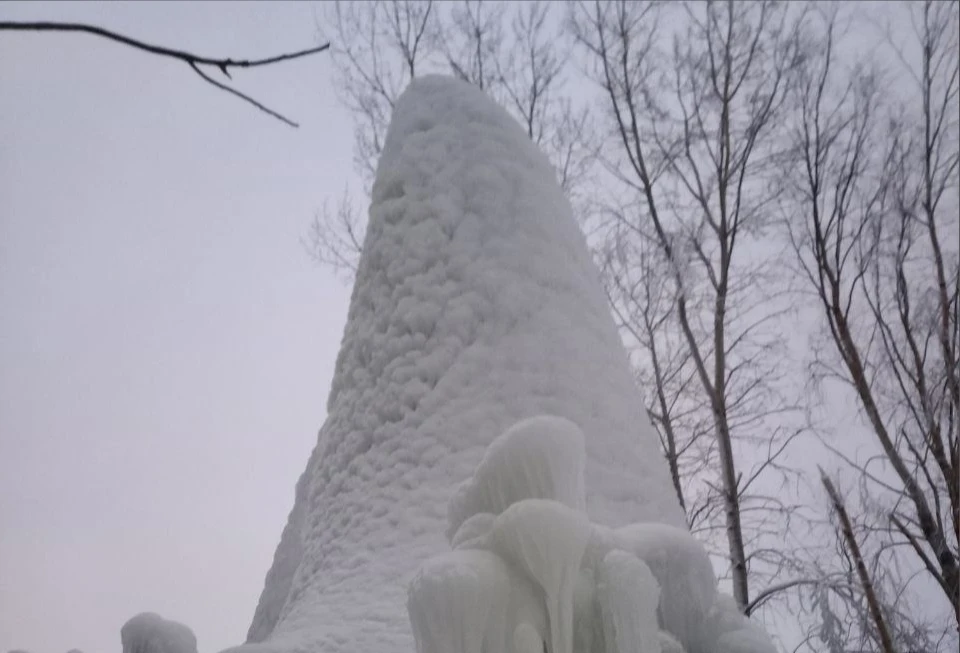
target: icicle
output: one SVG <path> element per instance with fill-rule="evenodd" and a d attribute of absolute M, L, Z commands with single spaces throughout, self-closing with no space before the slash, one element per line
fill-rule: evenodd
<path fill-rule="evenodd" d="M 573 594 L 579 575 L 580 563 L 590 535 L 590 524 L 585 515 L 554 501 L 531 499 L 513 504 L 496 519 L 491 536 L 493 549 L 508 561 L 516 565 L 539 584 L 545 595 L 550 628 L 550 653 L 572 653 Z"/>
<path fill-rule="evenodd" d="M 596 600 L 596 589 L 595 574 L 593 568 L 587 564 L 585 555 L 578 578 L 574 593 L 574 619 L 573 623 L 574 637 L 574 653 L 592 653 L 596 651 L 604 651 L 602 616 Z"/>
<path fill-rule="evenodd" d="M 509 575 L 495 555 L 487 552 L 472 550 L 452 552 L 432 558 L 422 566 L 410 585 L 407 606 L 419 653 L 483 653 L 482 645 L 484 633 L 496 602 L 505 600 L 509 592 Z"/>
<path fill-rule="evenodd" d="M 533 582 L 492 552 L 479 550 L 459 550 L 436 556 L 422 566 L 409 586 L 407 606 L 418 653 L 506 653 L 514 644 L 517 628 L 523 625 L 543 641 L 547 631 L 547 617 L 541 594 Z M 532 640 L 528 633 L 520 635 L 525 643 Z"/>
<path fill-rule="evenodd" d="M 659 627 L 657 621 L 657 611 L 660 594 L 660 589 L 651 570 L 643 561 L 624 551 L 614 550 L 606 555 L 598 571 L 596 595 L 601 609 L 606 653 L 660 653 Z"/>

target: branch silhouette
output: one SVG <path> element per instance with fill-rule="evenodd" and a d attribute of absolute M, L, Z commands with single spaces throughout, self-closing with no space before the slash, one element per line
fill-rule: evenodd
<path fill-rule="evenodd" d="M 68 32 L 85 33 L 103 38 L 152 54 L 181 61 L 187 64 L 201 79 L 217 88 L 237 97 L 276 119 L 296 129 L 300 125 L 233 87 L 218 81 L 203 72 L 200 66 L 215 66 L 227 79 L 232 79 L 229 70 L 233 68 L 249 68 L 266 66 L 305 57 L 325 51 L 331 46 L 329 42 L 315 47 L 259 59 L 212 58 L 185 51 L 152 44 L 98 26 L 82 23 L 0 21 L 0 31 Z"/>

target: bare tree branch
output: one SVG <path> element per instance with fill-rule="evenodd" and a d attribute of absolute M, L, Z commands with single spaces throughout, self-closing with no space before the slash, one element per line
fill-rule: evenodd
<path fill-rule="evenodd" d="M 0 21 L 0 31 L 61 32 L 86 33 L 119 43 L 151 54 L 184 62 L 206 82 L 245 101 L 260 110 L 292 127 L 297 128 L 298 124 L 234 88 L 215 80 L 203 72 L 198 66 L 211 66 L 216 68 L 230 80 L 230 68 L 247 68 L 260 67 L 297 59 L 322 52 L 330 48 L 328 43 L 315 47 L 259 59 L 212 58 L 185 51 L 152 44 L 97 26 L 81 23 L 67 23 L 46 21 L 34 22 Z"/>
<path fill-rule="evenodd" d="M 843 501 L 833 484 L 824 471 L 820 469 L 821 481 L 828 494 L 834 510 L 838 518 L 847 548 L 855 564 L 857 574 L 863 589 L 881 644 L 881 648 L 884 653 L 896 653 L 890 631 L 876 594 L 872 580 L 867 569 L 854 533 L 852 525 Z"/>

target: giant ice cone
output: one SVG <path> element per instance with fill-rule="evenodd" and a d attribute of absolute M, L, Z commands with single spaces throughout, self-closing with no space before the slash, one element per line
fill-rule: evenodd
<path fill-rule="evenodd" d="M 396 105 L 374 186 L 367 234 L 329 400 L 327 418 L 302 478 L 249 633 L 250 650 L 331 652 L 410 653 L 415 649 L 406 610 L 407 585 L 422 562 L 447 549 L 447 505 L 460 483 L 471 476 L 491 441 L 519 420 L 543 413 L 570 419 L 584 432 L 586 513 L 594 523 L 616 526 L 648 520 L 683 526 L 683 519 L 654 433 L 647 418 L 587 247 L 547 160 L 508 114 L 473 86 L 448 78 L 430 77 L 415 80 Z"/>

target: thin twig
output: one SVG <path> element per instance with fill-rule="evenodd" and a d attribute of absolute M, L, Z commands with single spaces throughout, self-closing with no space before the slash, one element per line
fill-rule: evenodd
<path fill-rule="evenodd" d="M 230 80 L 229 68 L 250 68 L 270 65 L 304 57 L 325 51 L 330 47 L 329 42 L 316 47 L 259 59 L 247 59 L 215 58 L 203 56 L 188 52 L 147 43 L 97 26 L 81 23 L 0 21 L 0 31 L 45 31 L 86 33 L 101 37 L 152 54 L 185 62 L 206 82 L 251 104 L 260 110 L 296 129 L 299 125 L 241 92 L 212 78 L 198 67 L 204 65 L 214 66 Z"/>
<path fill-rule="evenodd" d="M 299 124 L 272 110 L 252 98 L 233 88 L 217 81 L 207 75 L 195 64 L 191 62 L 189 65 L 203 79 L 213 85 L 251 104 L 260 110 L 294 128 L 298 128 Z"/>

